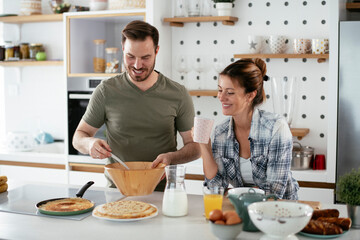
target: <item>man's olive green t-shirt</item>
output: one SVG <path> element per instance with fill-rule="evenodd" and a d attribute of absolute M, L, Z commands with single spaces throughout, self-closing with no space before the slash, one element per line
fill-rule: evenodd
<path fill-rule="evenodd" d="M 192 129 L 194 118 L 194 108 L 192 100 L 188 92 L 185 87 L 171 80 L 160 73 L 156 82 L 152 87 L 145 91 L 140 90 L 136 85 L 132 83 L 125 72 L 115 77 L 103 81 L 97 87 L 93 93 L 86 111 L 83 117 L 84 121 L 95 128 L 99 128 L 105 123 L 107 129 L 106 133 L 107 141 L 111 148 L 113 153 L 119 157 L 122 161 L 153 161 L 160 153 L 172 152 L 177 150 L 177 141 L 176 139 L 177 131 L 182 132 Z"/>

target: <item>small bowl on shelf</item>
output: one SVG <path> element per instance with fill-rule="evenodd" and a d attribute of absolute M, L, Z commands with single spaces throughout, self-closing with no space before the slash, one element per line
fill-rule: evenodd
<path fill-rule="evenodd" d="M 68 3 L 63 1 L 64 0 L 53 0 L 49 1 L 50 6 L 53 12 L 53 13 L 58 14 L 65 13 L 63 12 L 68 12 L 70 10 L 71 4 Z"/>

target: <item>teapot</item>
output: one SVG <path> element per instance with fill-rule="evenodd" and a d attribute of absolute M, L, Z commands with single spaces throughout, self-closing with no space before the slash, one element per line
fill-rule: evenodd
<path fill-rule="evenodd" d="M 256 192 L 254 188 L 250 188 L 247 193 L 243 193 L 239 195 L 233 194 L 228 194 L 228 197 L 230 201 L 234 206 L 238 215 L 240 216 L 243 221 L 243 230 L 246 231 L 250 231 L 252 232 L 259 231 L 257 227 L 254 225 L 249 216 L 247 206 L 254 202 L 258 202 L 265 201 L 270 198 L 274 198 L 275 200 L 279 199 L 273 194 L 266 195 L 261 193 Z"/>

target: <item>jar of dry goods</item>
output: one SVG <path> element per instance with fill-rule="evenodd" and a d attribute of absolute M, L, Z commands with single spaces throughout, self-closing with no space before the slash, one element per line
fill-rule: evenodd
<path fill-rule="evenodd" d="M 105 57 L 105 46 L 106 40 L 102 39 L 95 39 L 97 40 L 93 40 L 93 41 L 95 45 L 95 55 L 93 59 L 93 69 L 95 73 L 104 73 L 105 71 L 105 62 L 106 64 Z"/>
<path fill-rule="evenodd" d="M 30 58 L 29 53 L 29 43 L 21 43 L 20 46 L 20 58 L 23 59 L 28 59 Z"/>
<path fill-rule="evenodd" d="M 106 53 L 106 68 L 105 72 L 108 73 L 117 73 L 119 69 L 120 64 L 119 53 L 119 48 L 107 48 L 105 49 Z"/>
<path fill-rule="evenodd" d="M 29 53 L 30 60 L 31 59 L 36 59 L 36 54 L 39 52 L 44 52 L 44 49 L 42 44 L 38 43 L 32 43 L 34 44 L 30 44 Z"/>
<path fill-rule="evenodd" d="M 14 58 L 14 46 L 12 45 L 7 45 L 5 48 L 5 59 L 6 61 L 11 60 Z"/>
<path fill-rule="evenodd" d="M 5 58 L 5 47 L 1 45 L 0 48 L 0 61 L 3 61 Z"/>

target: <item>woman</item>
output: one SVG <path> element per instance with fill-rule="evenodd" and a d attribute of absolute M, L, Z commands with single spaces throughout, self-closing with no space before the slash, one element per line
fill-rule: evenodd
<path fill-rule="evenodd" d="M 265 97 L 263 82 L 268 80 L 266 73 L 266 64 L 260 59 L 241 59 L 227 66 L 220 74 L 218 88 L 218 97 L 222 105 L 223 114 L 230 117 L 215 128 L 212 144 L 200 144 L 203 161 L 203 167 L 207 183 L 221 185 L 226 188 L 230 184 L 234 187 L 253 186 L 261 188 L 267 194 L 271 193 L 282 199 L 297 199 L 298 183 L 292 176 L 290 169 L 292 156 L 292 135 L 285 119 L 276 114 L 263 111 L 255 108 L 264 101 Z"/>

